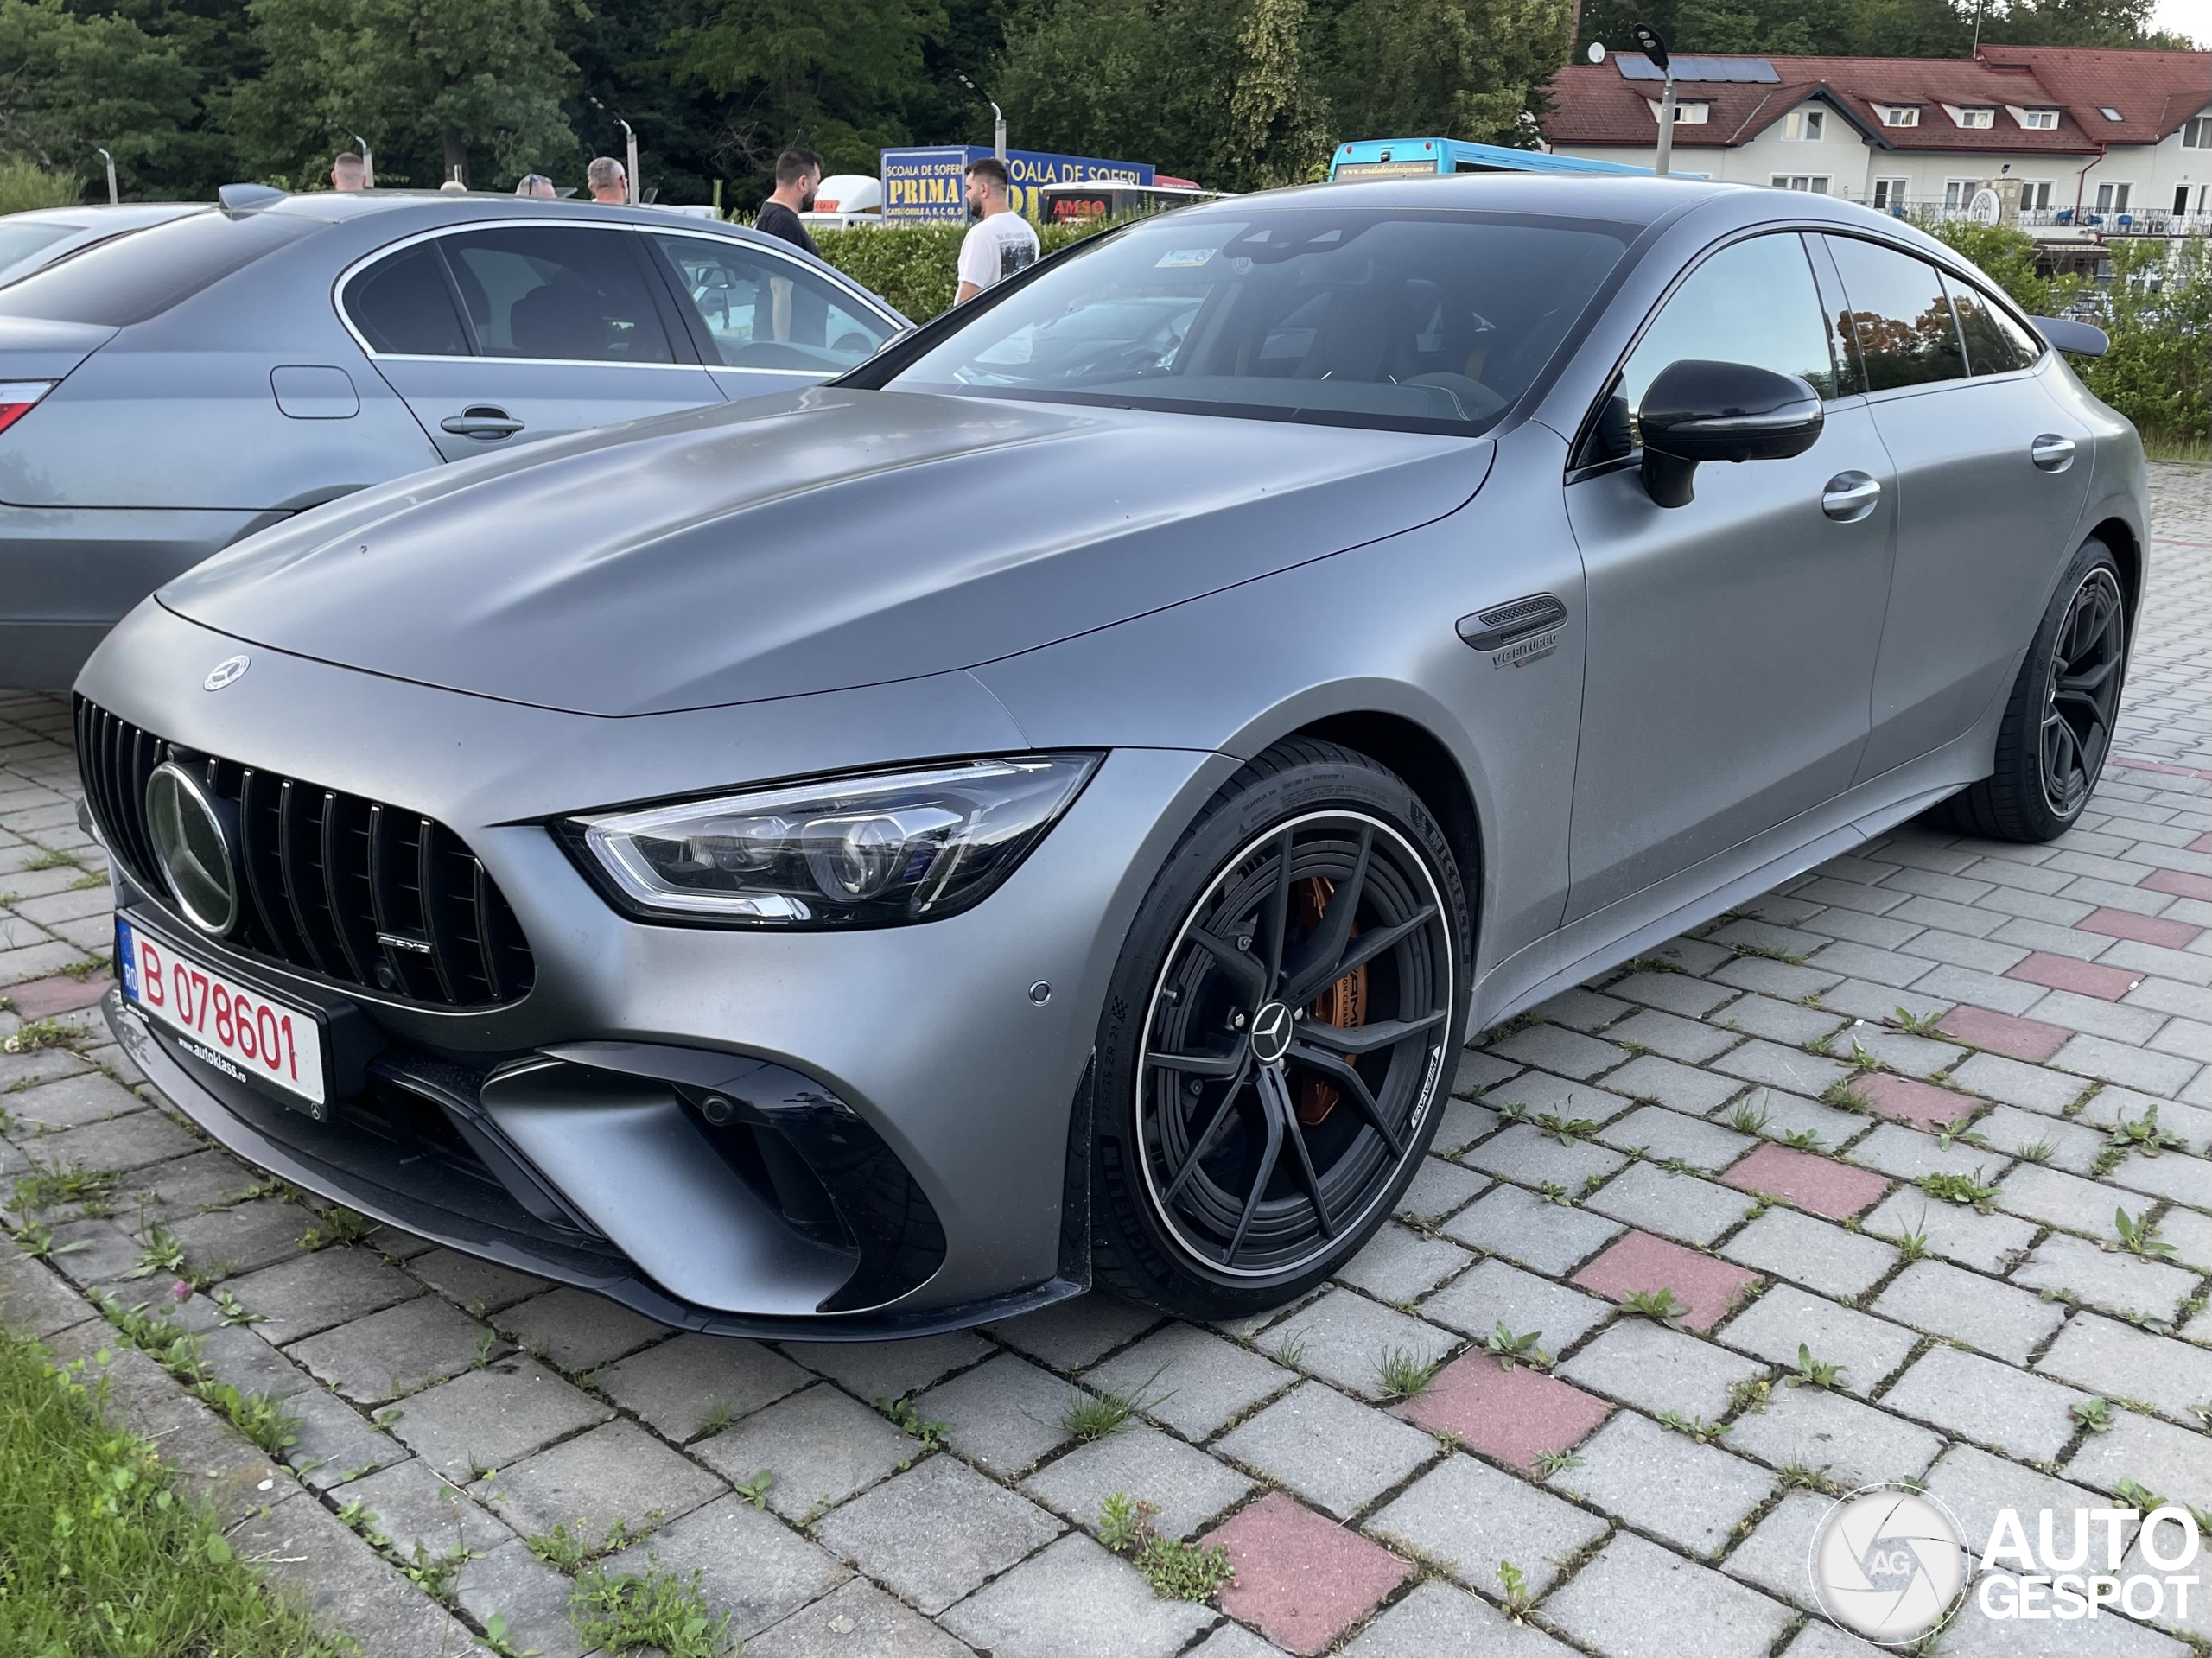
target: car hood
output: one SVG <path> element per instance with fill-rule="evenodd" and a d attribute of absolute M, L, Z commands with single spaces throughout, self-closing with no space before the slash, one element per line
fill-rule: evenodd
<path fill-rule="evenodd" d="M 893 681 L 980 664 L 1095 629 L 1427 522 L 1465 503 L 1486 474 L 1488 441 L 1238 419 L 823 387 L 608 429 L 379 486 L 264 533 L 179 578 L 159 595 L 171 610 L 248 642 L 397 677 L 539 706 L 608 716 L 660 713 Z"/>

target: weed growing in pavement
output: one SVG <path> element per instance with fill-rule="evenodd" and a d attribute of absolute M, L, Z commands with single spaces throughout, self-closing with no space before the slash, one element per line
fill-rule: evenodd
<path fill-rule="evenodd" d="M 1235 1579 L 1225 1547 L 1203 1547 L 1193 1542 L 1161 1537 L 1151 1525 L 1159 1510 L 1155 1504 L 1116 1492 L 1109 1496 L 1102 1505 L 1098 1533 L 1101 1541 L 1112 1551 L 1128 1557 L 1160 1598 L 1203 1602 Z"/>
<path fill-rule="evenodd" d="M 1279 1363 L 1294 1369 L 1303 1369 L 1308 1345 L 1308 1332 L 1303 1330 L 1286 1334 L 1277 1346 L 1274 1356 Z"/>
<path fill-rule="evenodd" d="M 107 876 L 88 871 L 70 883 L 70 890 L 83 891 L 108 885 Z"/>
<path fill-rule="evenodd" d="M 1502 1598 L 1506 1611 L 1516 1623 L 1524 1622 L 1532 1603 L 1525 1575 L 1510 1560 L 1500 1559 L 1499 1575 L 1503 1589 Z"/>
<path fill-rule="evenodd" d="M 1641 1290 L 1628 1293 L 1620 1303 L 1622 1310 L 1631 1316 L 1648 1318 L 1669 1326 L 1683 1319 L 1691 1309 L 1678 1300 L 1670 1287 L 1662 1287 L 1655 1291 Z"/>
<path fill-rule="evenodd" d="M 1858 1039 L 1854 1039 L 1852 1044 L 1850 1062 L 1858 1071 L 1871 1072 L 1881 1069 L 1881 1062 L 1865 1047 Z"/>
<path fill-rule="evenodd" d="M 776 1481 L 776 1477 L 772 1470 L 763 1469 L 757 1471 L 750 1482 L 734 1485 L 735 1493 L 747 1501 L 758 1510 L 765 1509 L 767 1494 L 772 1488 Z"/>
<path fill-rule="evenodd" d="M 879 1398 L 875 1402 L 878 1409 L 906 1435 L 919 1441 L 924 1452 L 936 1452 L 944 1449 L 948 1425 L 941 1422 L 924 1420 L 912 1398 Z"/>
<path fill-rule="evenodd" d="M 1740 1378 L 1728 1384 L 1726 1392 L 1732 1407 L 1740 1413 L 1764 1413 L 1771 1397 L 1771 1382 L 1763 1378 Z"/>
<path fill-rule="evenodd" d="M 1896 1242 L 1901 1259 L 1907 1263 L 1925 1259 L 1929 1253 L 1929 1238 L 1924 1229 L 1916 1229 L 1902 1234 Z M 1924 1224 L 1924 1210 L 1923 1219 Z"/>
<path fill-rule="evenodd" d="M 1071 1387 L 1059 1421 L 1064 1431 L 1080 1441 L 1087 1442 L 1109 1437 L 1126 1426 L 1140 1407 L 1135 1397 L 1107 1390 L 1092 1394 Z"/>
<path fill-rule="evenodd" d="M 1770 1119 L 1770 1112 L 1763 1105 L 1755 1106 L 1749 1099 L 1738 1103 L 1732 1115 L 1732 1125 L 1741 1133 L 1754 1135 L 1762 1134 Z"/>
<path fill-rule="evenodd" d="M 1633 957 L 1627 965 L 1632 971 L 1683 975 L 1687 975 L 1688 969 L 1662 956 L 1645 955 Z"/>
<path fill-rule="evenodd" d="M 1801 1343 L 1798 1350 L 1796 1374 L 1785 1379 L 1790 1386 L 1801 1385 L 1828 1389 L 1840 1386 L 1847 1366 L 1816 1359 L 1810 1353 L 1808 1344 Z"/>
<path fill-rule="evenodd" d="M 1538 1452 L 1534 1459 L 1534 1464 L 1542 1475 L 1549 1477 L 1567 1470 L 1584 1465 L 1584 1458 L 1572 1451 L 1552 1450 Z"/>
<path fill-rule="evenodd" d="M 57 868 L 79 867 L 79 861 L 75 855 L 66 850 L 43 848 L 17 867 L 19 872 L 40 872 Z"/>
<path fill-rule="evenodd" d="M 1936 1172 L 1922 1176 L 1916 1184 L 1930 1197 L 1974 1208 L 1978 1212 L 1988 1213 L 1997 1190 L 1993 1185 L 1982 1183 L 1983 1168 L 1978 1166 L 1972 1177 L 1948 1172 Z"/>
<path fill-rule="evenodd" d="M 174 1277 L 186 1271 L 186 1252 L 183 1244 L 165 1224 L 156 1223 L 148 1234 L 139 1253 L 137 1266 L 124 1276 L 133 1279 L 144 1278 L 162 1273 Z"/>
<path fill-rule="evenodd" d="M 2164 1505 L 2164 1499 L 2132 1477 L 2123 1477 L 2113 1486 L 2113 1494 L 2123 1502 L 2146 1514 Z"/>
<path fill-rule="evenodd" d="M 1539 1182 L 1537 1190 L 1544 1200 L 1563 1206 L 1572 1206 L 1573 1201 L 1565 1186 L 1558 1182 L 1547 1180 Z"/>
<path fill-rule="evenodd" d="M 1916 1015 L 1900 1005 L 1894 1008 L 1890 1021 L 1908 1033 L 1923 1037 L 1937 1037 L 1942 1034 L 1938 1028 L 1939 1015 Z"/>
<path fill-rule="evenodd" d="M 111 973 L 113 967 L 112 956 L 103 955 L 63 966 L 60 970 L 62 975 L 82 983 L 96 975 Z M 94 877 L 89 885 L 104 885 L 102 879 Z"/>
<path fill-rule="evenodd" d="M 1656 1420 L 1664 1426 L 1690 1437 L 1700 1444 L 1715 1443 L 1730 1431 L 1728 1425 L 1711 1423 L 1699 1417 L 1685 1417 L 1679 1413 L 1670 1410 L 1659 1413 Z"/>
<path fill-rule="evenodd" d="M 573 1535 L 565 1523 L 556 1523 L 551 1533 L 525 1539 L 527 1548 L 542 1561 L 571 1576 L 584 1565 L 628 1545 L 645 1534 L 632 1530 L 626 1519 L 616 1521 L 598 1542 L 592 1540 L 587 1521 L 580 1517 Z"/>
<path fill-rule="evenodd" d="M 1595 1137 L 1599 1126 L 1593 1120 L 1580 1117 L 1562 1121 L 1555 1114 L 1543 1113 L 1535 1119 L 1541 1134 L 1554 1140 L 1563 1146 L 1573 1147 L 1579 1140 L 1586 1140 Z"/>
<path fill-rule="evenodd" d="M 1502 1125 L 1511 1126 L 1522 1122 L 1527 1117 L 1527 1106 L 1521 1102 L 1506 1102 L 1498 1107 L 1498 1115 Z"/>
<path fill-rule="evenodd" d="M 1098 1533 L 1101 1542 L 1115 1553 L 1124 1553 L 1139 1544 L 1148 1530 L 1150 1518 L 1158 1512 L 1156 1506 L 1141 1500 L 1132 1500 L 1122 1492 L 1115 1492 L 1107 1496 L 1103 1502 Z"/>
<path fill-rule="evenodd" d="M 2167 1148 L 2181 1148 L 2184 1143 L 2182 1137 L 2161 1128 L 2158 1121 L 2158 1105 L 2152 1102 L 2140 1118 L 2132 1120 L 2121 1116 L 2111 1127 L 2109 1150 L 2117 1150 L 2123 1157 L 2129 1150 L 2153 1158 Z"/>
<path fill-rule="evenodd" d="M 2099 1398 L 2078 1402 L 2070 1407 L 2070 1414 L 2078 1426 L 2093 1432 L 2109 1432 L 2114 1425 L 2109 1403 L 2105 1399 Z"/>
<path fill-rule="evenodd" d="M 585 1648 L 604 1648 L 613 1653 L 628 1653 L 639 1648 L 655 1648 L 668 1658 L 717 1658 L 731 1650 L 728 1613 L 716 1619 L 709 1612 L 702 1585 L 703 1573 L 696 1570 L 688 1579 L 659 1567 L 657 1556 L 648 1555 L 647 1572 L 611 1573 L 596 1567 L 580 1574 L 571 1592 L 571 1621 Z"/>
<path fill-rule="evenodd" d="M 2047 1138 L 2036 1140 L 2018 1148 L 2017 1154 L 2022 1160 L 2036 1165 L 2047 1165 L 2056 1150 L 2055 1144 Z"/>
<path fill-rule="evenodd" d="M 1821 1144 L 1821 1137 L 1817 1131 L 1810 1128 L 1789 1131 L 1781 1136 L 1781 1143 L 1792 1148 L 1808 1152 L 1816 1151 Z"/>
<path fill-rule="evenodd" d="M 342 1206 L 334 1205 L 322 1212 L 316 1223 L 309 1227 L 299 1241 L 301 1248 L 310 1251 L 353 1242 L 365 1236 L 372 1229 L 373 1223 L 353 1210 Z"/>
<path fill-rule="evenodd" d="M 1417 1398 L 1427 1392 L 1441 1363 L 1438 1359 L 1426 1359 L 1409 1349 L 1392 1346 L 1375 1360 L 1375 1371 L 1380 1394 L 1388 1400 L 1403 1401 Z"/>
<path fill-rule="evenodd" d="M 1745 943 L 1735 943 L 1727 946 L 1738 956 L 1747 956 L 1774 961 L 1796 966 L 1803 966 L 1805 959 L 1802 955 L 1794 954 L 1772 946 Z"/>
<path fill-rule="evenodd" d="M 1541 1331 L 1516 1335 L 1502 1319 L 1497 1322 L 1493 1331 L 1483 1341 L 1484 1350 L 1497 1360 L 1502 1369 L 1510 1371 L 1516 1363 L 1525 1363 L 1535 1369 L 1543 1369 L 1550 1361 L 1537 1345 Z"/>
<path fill-rule="evenodd" d="M 727 1401 L 717 1401 L 702 1414 L 694 1433 L 695 1438 L 708 1436 L 720 1432 L 728 1427 L 734 1418 L 734 1407 Z"/>
<path fill-rule="evenodd" d="M 1659 1165 L 1662 1170 L 1671 1176 L 1693 1174 L 1696 1172 L 1682 1157 L 1675 1156 L 1666 1159 Z"/>
<path fill-rule="evenodd" d="M 1839 1058 L 1834 1051 L 1830 1037 L 1824 1036 L 1806 1039 L 1799 1044 L 1801 1051 L 1811 1055 L 1828 1058 Z"/>
<path fill-rule="evenodd" d="M 2114 1224 L 2119 1239 L 2118 1246 L 2107 1245 L 2107 1249 L 2116 1248 L 2145 1259 L 2159 1260 L 2175 1255 L 2175 1246 L 2158 1237 L 2158 1227 L 2150 1217 L 2148 1210 L 2138 1217 L 2129 1217 L 2123 1209 L 2115 1208 Z"/>
<path fill-rule="evenodd" d="M 27 1021 L 0 1042 L 0 1051 L 11 1055 L 29 1054 L 48 1047 L 64 1045 L 75 1032 L 50 1017 Z"/>
<path fill-rule="evenodd" d="M 51 1261 L 54 1257 L 89 1248 L 89 1241 L 80 1240 L 57 1246 L 54 1242 L 51 1227 L 41 1219 L 27 1220 L 14 1229 L 12 1236 L 20 1252 L 32 1259 Z"/>
<path fill-rule="evenodd" d="M 245 1437 L 272 1458 L 280 1458 L 283 1452 L 296 1444 L 296 1430 L 301 1420 L 285 1410 L 280 1403 L 258 1392 L 243 1392 L 229 1383 L 207 1380 L 194 1389 L 197 1395 L 229 1420 Z"/>
<path fill-rule="evenodd" d="M 1862 1117 L 1866 1115 L 1866 1102 L 1851 1091 L 1851 1084 L 1858 1081 L 1862 1073 L 1855 1071 L 1847 1077 L 1839 1077 L 1821 1091 L 1821 1104 L 1834 1106 L 1838 1111 L 1855 1111 Z"/>
<path fill-rule="evenodd" d="M 1842 1496 L 1841 1487 L 1827 1474 L 1826 1465 L 1817 1469 L 1794 1463 L 1783 1466 L 1777 1471 L 1777 1477 L 1784 1489 L 1802 1489 L 1832 1496 Z"/>

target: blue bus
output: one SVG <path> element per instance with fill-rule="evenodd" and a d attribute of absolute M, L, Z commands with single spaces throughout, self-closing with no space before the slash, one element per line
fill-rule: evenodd
<path fill-rule="evenodd" d="M 1330 181 L 1503 171 L 1532 173 L 1651 175 L 1651 168 L 1605 161 L 1588 160 L 1508 147 L 1433 137 L 1352 141 L 1339 145 L 1332 159 Z"/>

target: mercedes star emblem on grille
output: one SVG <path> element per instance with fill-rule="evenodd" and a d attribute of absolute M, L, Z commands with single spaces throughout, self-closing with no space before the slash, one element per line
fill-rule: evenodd
<path fill-rule="evenodd" d="M 207 674 L 203 681 L 203 689 L 212 692 L 223 689 L 242 677 L 250 665 L 251 657 L 242 653 L 229 657 L 215 665 Z"/>

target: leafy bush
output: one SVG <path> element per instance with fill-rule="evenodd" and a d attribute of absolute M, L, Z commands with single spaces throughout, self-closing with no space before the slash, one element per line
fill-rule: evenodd
<path fill-rule="evenodd" d="M 813 233 L 823 257 L 918 323 L 928 320 L 951 308 L 957 288 L 957 262 L 965 226 L 936 226 L 823 230 Z M 1103 220 L 1077 226 L 1051 225 L 1039 229 L 1041 251 L 1049 255 L 1103 228 Z"/>
<path fill-rule="evenodd" d="M 73 176 L 48 171 L 23 158 L 0 160 L 0 214 L 74 205 L 80 199 L 80 181 Z"/>

